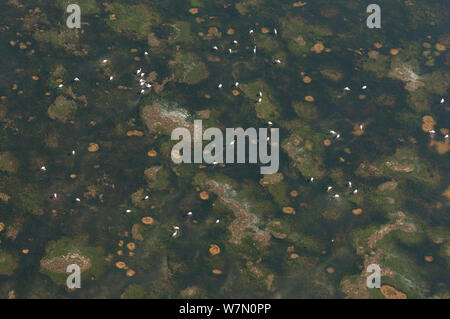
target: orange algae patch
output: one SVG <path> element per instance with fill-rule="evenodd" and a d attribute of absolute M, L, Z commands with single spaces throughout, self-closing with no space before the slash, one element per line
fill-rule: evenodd
<path fill-rule="evenodd" d="M 311 47 L 311 51 L 312 51 L 319 54 L 320 53 L 325 49 L 325 47 L 323 43 L 319 41 L 320 42 L 318 42 Z"/>
<path fill-rule="evenodd" d="M 294 208 L 289 206 L 284 207 L 282 208 L 282 212 L 286 214 L 295 215 L 295 213 L 296 213 Z"/>
<path fill-rule="evenodd" d="M 148 151 L 147 155 L 150 157 L 156 157 L 157 156 L 157 152 L 155 150 L 152 150 Z"/>
<path fill-rule="evenodd" d="M 117 253 L 117 255 L 122 256 L 123 255 L 123 251 L 122 250 L 118 250 Z"/>
<path fill-rule="evenodd" d="M 135 271 L 131 269 L 129 269 L 126 271 L 126 275 L 127 277 L 131 277 L 135 275 Z"/>
<path fill-rule="evenodd" d="M 119 262 L 115 262 L 117 263 L 115 264 L 118 269 L 125 269 L 126 267 L 126 263 L 122 261 L 117 261 Z"/>
<path fill-rule="evenodd" d="M 127 248 L 132 251 L 134 250 L 136 246 L 135 247 L 135 243 L 131 242 L 127 244 Z"/>
<path fill-rule="evenodd" d="M 270 32 L 268 28 L 264 27 L 262 29 L 261 27 L 261 31 L 264 35 L 265 34 Z"/>
<path fill-rule="evenodd" d="M 336 271 L 335 270 L 333 267 L 329 267 L 326 269 L 327 273 L 332 274 Z"/>
<path fill-rule="evenodd" d="M 407 299 L 407 296 L 403 292 L 399 291 L 393 287 L 388 285 L 382 285 L 380 289 L 381 292 L 386 299 Z"/>
<path fill-rule="evenodd" d="M 5 228 L 5 224 L 2 222 L 0 222 L 0 232 L 4 230 Z"/>
<path fill-rule="evenodd" d="M 229 35 L 233 35 L 235 32 L 235 30 L 231 28 L 230 27 L 227 31 L 228 36 Z"/>
<path fill-rule="evenodd" d="M 70 174 L 70 178 L 73 179 L 74 179 L 78 176 L 75 174 Z"/>
<path fill-rule="evenodd" d="M 298 192 L 295 190 L 293 190 L 290 192 L 290 196 L 293 197 L 297 197 L 298 196 Z"/>
<path fill-rule="evenodd" d="M 422 118 L 423 125 L 422 123 L 422 129 L 424 132 L 428 132 L 433 129 L 436 123 L 431 115 L 427 115 Z"/>
<path fill-rule="evenodd" d="M 121 239 L 118 244 L 119 247 L 122 247 L 124 243 L 123 239 L 122 241 Z"/>
<path fill-rule="evenodd" d="M 378 42 L 375 42 L 374 45 L 374 47 L 378 49 L 382 48 L 383 44 L 382 46 L 382 43 Z"/>
<path fill-rule="evenodd" d="M 88 151 L 91 152 L 95 152 L 99 150 L 99 145 L 95 143 L 91 142 L 92 143 L 89 143 Z"/>
<path fill-rule="evenodd" d="M 358 136 L 362 135 L 364 132 L 363 128 L 362 130 L 360 126 L 361 125 L 356 125 L 358 124 L 354 125 L 352 133 L 353 135 Z"/>
<path fill-rule="evenodd" d="M 126 133 L 128 137 L 129 136 L 142 136 L 144 135 L 143 132 L 136 130 L 131 130 Z"/>
<path fill-rule="evenodd" d="M 433 256 L 426 256 L 424 257 L 425 261 L 429 262 L 433 262 L 434 259 Z"/>
<path fill-rule="evenodd" d="M 206 200 L 209 199 L 209 195 L 206 191 L 202 191 L 199 195 L 202 200 Z"/>
<path fill-rule="evenodd" d="M 324 145 L 326 146 L 330 146 L 331 144 L 331 140 L 329 139 L 325 139 L 323 142 Z"/>
<path fill-rule="evenodd" d="M 354 215 L 360 215 L 361 214 L 363 210 L 360 208 L 356 208 L 358 209 L 353 209 L 352 212 Z"/>
<path fill-rule="evenodd" d="M 444 51 L 446 50 L 446 46 L 442 44 L 438 43 L 435 45 L 435 48 L 439 51 Z"/>
<path fill-rule="evenodd" d="M 213 269 L 212 272 L 213 274 L 218 275 L 222 274 L 222 271 L 218 269 Z"/>
<path fill-rule="evenodd" d="M 394 56 L 398 54 L 399 53 L 399 49 L 394 48 L 390 50 L 390 54 Z"/>
<path fill-rule="evenodd" d="M 237 90 L 233 90 L 232 93 L 234 96 L 237 96 L 241 93 Z"/>
<path fill-rule="evenodd" d="M 314 101 L 314 97 L 312 96 L 307 96 L 306 95 L 305 100 L 309 102 L 313 102 Z"/>
<path fill-rule="evenodd" d="M 39 80 L 39 77 L 35 75 L 34 76 L 33 74 L 32 79 L 36 81 Z"/>
<path fill-rule="evenodd" d="M 151 217 L 144 217 L 141 219 L 142 223 L 143 223 L 147 225 L 150 225 L 154 223 L 154 219 Z"/>
<path fill-rule="evenodd" d="M 303 1 L 297 1 L 299 2 L 294 2 L 293 5 L 295 7 L 301 7 L 306 5 L 308 3 Z"/>
<path fill-rule="evenodd" d="M 198 8 L 191 8 L 190 7 L 189 12 L 194 15 L 199 13 L 197 12 L 199 11 Z"/>
<path fill-rule="evenodd" d="M 311 83 L 312 79 L 308 76 L 304 76 L 306 77 L 303 77 L 303 82 L 307 84 Z"/>
<path fill-rule="evenodd" d="M 29 249 L 23 249 L 22 252 L 24 254 L 28 254 L 29 253 Z"/>
<path fill-rule="evenodd" d="M 209 253 L 213 256 L 219 254 L 220 252 L 220 248 L 219 246 L 215 244 L 211 244 L 209 249 Z"/>
<path fill-rule="evenodd" d="M 296 259 L 300 257 L 298 254 L 294 253 L 293 252 L 290 256 L 290 259 Z"/>

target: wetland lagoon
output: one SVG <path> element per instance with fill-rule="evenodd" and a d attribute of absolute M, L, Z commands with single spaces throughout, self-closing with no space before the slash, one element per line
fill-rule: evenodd
<path fill-rule="evenodd" d="M 381 5 L 381 28 L 366 27 L 368 1 L 170 0 L 3 0 L 0 9 L 0 298 L 375 298 L 449 298 L 450 231 L 449 134 L 450 25 L 448 1 L 428 0 L 382 1 Z M 195 120 L 202 120 L 203 128 L 279 128 L 279 169 L 275 174 L 260 174 L 261 163 L 173 163 L 171 133 L 176 127 L 191 129 Z M 81 289 L 70 289 L 66 287 L 67 268 L 71 263 L 80 266 Z M 81 28 L 67 28 L 67 5 L 78 4 L 81 9 Z M 381 269 L 381 288 L 367 288 L 368 266 L 376 263 Z"/>

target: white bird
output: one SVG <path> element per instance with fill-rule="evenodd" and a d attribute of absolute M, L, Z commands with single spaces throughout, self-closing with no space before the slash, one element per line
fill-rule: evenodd
<path fill-rule="evenodd" d="M 143 68 L 141 68 L 137 70 L 136 73 L 137 74 L 141 73 L 142 69 Z"/>
<path fill-rule="evenodd" d="M 356 188 L 353 192 L 353 194 L 357 194 L 358 190 Z"/>
<path fill-rule="evenodd" d="M 429 133 L 431 134 L 435 134 L 435 130 L 430 130 Z"/>
<path fill-rule="evenodd" d="M 63 84 L 59 84 L 58 87 L 58 88 L 62 88 L 63 86 Z"/>
<path fill-rule="evenodd" d="M 76 151 L 75 153 L 75 150 L 72 150 L 71 153 L 73 155 L 75 155 Z"/>
<path fill-rule="evenodd" d="M 149 196 L 147 194 L 144 198 L 144 200 L 148 200 L 149 198 Z"/>
<path fill-rule="evenodd" d="M 54 200 L 55 199 L 57 198 L 57 194 L 55 192 L 53 195 Z"/>
<path fill-rule="evenodd" d="M 109 80 L 112 81 L 114 77 L 112 75 L 111 77 L 110 75 Z"/>
<path fill-rule="evenodd" d="M 130 209 L 126 209 L 125 213 L 130 213 L 133 211 Z"/>
<path fill-rule="evenodd" d="M 277 30 L 278 29 L 274 28 L 274 34 L 277 35 Z"/>
<path fill-rule="evenodd" d="M 443 137 L 447 139 L 449 136 L 448 134 L 447 134 Z"/>
<path fill-rule="evenodd" d="M 238 41 L 237 40 L 233 40 L 234 45 L 235 44 L 238 44 Z"/>
<path fill-rule="evenodd" d="M 340 134 L 337 134 L 336 137 L 336 139 L 340 138 Z"/>
<path fill-rule="evenodd" d="M 218 88 L 222 88 L 222 84 L 220 83 L 218 86 Z"/>
<path fill-rule="evenodd" d="M 179 230 L 179 227 L 178 226 L 174 226 L 172 227 L 176 230 Z"/>
<path fill-rule="evenodd" d="M 220 220 L 218 218 L 215 223 L 216 223 L 216 224 L 220 222 Z"/>
<path fill-rule="evenodd" d="M 140 92 L 140 94 L 144 94 L 145 92 L 145 90 L 143 88 Z"/>
<path fill-rule="evenodd" d="M 277 64 L 280 64 L 281 62 L 281 60 L 280 59 L 276 59 L 273 61 Z"/>
<path fill-rule="evenodd" d="M 75 77 L 74 80 L 75 81 L 77 82 L 81 80 L 77 77 Z"/>
<path fill-rule="evenodd" d="M 103 63 L 107 63 L 108 61 L 109 60 L 105 59 L 101 62 Z"/>
<path fill-rule="evenodd" d="M 352 182 L 350 181 L 349 180 L 348 185 L 351 189 L 352 185 Z"/>
<path fill-rule="evenodd" d="M 187 214 L 188 216 L 192 216 L 192 212 L 190 210 Z"/>
<path fill-rule="evenodd" d="M 333 135 L 334 135 L 338 134 L 333 130 L 328 131 Z"/>
<path fill-rule="evenodd" d="M 175 237 L 177 235 L 177 231 L 175 231 L 172 235 L 172 237 Z"/>
<path fill-rule="evenodd" d="M 216 165 L 219 163 L 217 161 L 212 161 L 214 162 L 211 164 Z"/>
<path fill-rule="evenodd" d="M 146 84 L 145 84 L 147 88 L 151 88 L 152 86 L 152 85 L 148 83 Z"/>
<path fill-rule="evenodd" d="M 262 98 L 259 98 L 258 101 L 258 103 L 261 103 L 262 102 Z"/>
<path fill-rule="evenodd" d="M 235 82 L 235 87 L 238 87 L 239 86 L 239 82 Z"/>
<path fill-rule="evenodd" d="M 338 195 L 340 194 L 336 194 L 332 197 L 337 198 L 341 197 Z"/>
<path fill-rule="evenodd" d="M 332 188 L 332 186 L 328 186 L 327 191 L 330 191 Z"/>
<path fill-rule="evenodd" d="M 230 47 L 229 49 L 229 53 L 231 54 L 232 53 L 232 49 Z"/>
<path fill-rule="evenodd" d="M 345 91 L 349 91 L 352 90 L 348 87 L 345 87 L 344 89 Z"/>
<path fill-rule="evenodd" d="M 144 53 L 145 57 L 146 56 L 149 54 L 146 50 Z"/>
<path fill-rule="evenodd" d="M 441 98 L 440 102 L 442 105 L 445 101 L 444 98 Z"/>
<path fill-rule="evenodd" d="M 262 95 L 263 95 L 261 91 L 258 93 L 259 98 L 260 97 L 262 97 Z"/>
<path fill-rule="evenodd" d="M 256 46 L 254 46 L 253 51 L 254 54 L 256 54 Z"/>
<path fill-rule="evenodd" d="M 268 138 L 265 140 L 270 141 L 270 137 L 266 137 Z"/>
<path fill-rule="evenodd" d="M 213 46 L 214 51 L 215 50 L 218 50 L 218 47 L 217 46 Z"/>
<path fill-rule="evenodd" d="M 268 121 L 268 124 L 270 125 L 274 124 L 270 121 Z"/>
<path fill-rule="evenodd" d="M 81 198 L 79 198 L 74 199 L 78 202 L 82 201 L 79 199 Z"/>
<path fill-rule="evenodd" d="M 363 86 L 362 87 L 363 90 L 367 89 L 367 86 L 365 85 Z"/>
<path fill-rule="evenodd" d="M 140 74 L 141 78 L 144 77 L 145 73 L 142 73 Z"/>
<path fill-rule="evenodd" d="M 235 141 L 234 140 L 230 142 L 230 145 L 234 145 Z"/>
<path fill-rule="evenodd" d="M 39 169 L 42 171 L 46 171 L 47 170 L 45 166 L 43 166 Z"/>
<path fill-rule="evenodd" d="M 359 127 L 361 131 L 363 128 L 363 124 L 359 124 L 361 125 Z"/>
<path fill-rule="evenodd" d="M 250 31 L 249 29 L 249 33 L 251 36 L 254 32 L 254 30 L 252 28 Z"/>
<path fill-rule="evenodd" d="M 311 177 L 310 180 L 312 183 L 314 181 L 314 177 Z"/>

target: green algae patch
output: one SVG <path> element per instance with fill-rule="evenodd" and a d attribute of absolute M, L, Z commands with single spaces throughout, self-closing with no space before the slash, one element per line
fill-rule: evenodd
<path fill-rule="evenodd" d="M 52 105 L 50 105 L 48 109 L 48 113 L 49 117 L 53 120 L 57 120 L 63 123 L 65 123 L 70 120 L 73 120 L 75 114 L 77 110 L 77 104 L 73 101 L 69 100 L 63 96 L 58 96 Z"/>
<path fill-rule="evenodd" d="M 205 65 L 198 56 L 192 53 L 188 53 L 186 54 L 177 54 L 174 60 L 169 61 L 169 68 L 173 73 L 175 78 L 178 82 L 185 83 L 191 85 L 196 84 L 205 79 L 209 77 L 209 73 Z"/>
<path fill-rule="evenodd" d="M 154 166 L 150 168 L 149 168 L 144 171 L 145 176 L 149 186 L 152 189 L 159 190 L 163 190 L 168 188 L 170 184 L 170 175 L 169 171 L 161 166 Z"/>
<path fill-rule="evenodd" d="M 294 133 L 289 136 L 282 144 L 282 148 L 289 156 L 294 162 L 294 164 L 302 174 L 303 176 L 308 177 L 314 177 L 316 178 L 322 176 L 324 173 L 321 153 L 321 149 L 318 143 L 310 139 L 305 139 L 299 134 Z M 304 135 L 310 137 L 312 135 Z"/>
<path fill-rule="evenodd" d="M 145 289 L 142 285 L 134 284 L 130 284 L 132 285 L 127 286 L 124 291 L 120 297 L 122 299 L 145 299 L 147 294 L 147 293 Z"/>
<path fill-rule="evenodd" d="M 301 18 L 290 17 L 280 20 L 283 28 L 282 36 L 285 40 L 288 48 L 291 53 L 297 56 L 310 53 L 310 49 L 319 41 L 324 41 L 334 33 L 327 27 L 311 24 Z"/>
<path fill-rule="evenodd" d="M 253 101 L 257 117 L 262 119 L 269 120 L 274 120 L 279 118 L 281 109 L 276 99 L 272 94 L 268 86 L 263 81 L 259 80 L 249 83 L 244 83 L 240 85 L 241 90 L 243 91 L 247 98 Z M 260 103 L 258 101 L 258 95 L 260 91 L 264 94 Z"/>
<path fill-rule="evenodd" d="M 90 280 L 93 278 L 96 279 L 102 274 L 107 263 L 104 249 L 102 247 L 90 246 L 88 242 L 88 235 L 81 235 L 76 237 L 64 237 L 56 241 L 52 241 L 47 245 L 45 257 L 40 260 L 40 271 L 51 278 L 57 285 L 65 285 L 66 281 L 68 275 L 66 271 L 68 265 L 75 264 L 80 267 L 82 278 Z"/>
<path fill-rule="evenodd" d="M 110 5 L 110 13 L 115 16 L 115 19 L 108 18 L 105 23 L 118 33 L 129 35 L 139 40 L 146 39 L 150 31 L 152 26 L 159 24 L 160 18 L 154 10 L 143 4 L 133 5 L 124 5 L 116 2 Z"/>
<path fill-rule="evenodd" d="M 14 272 L 18 265 L 16 258 L 12 255 L 3 250 L 0 250 L 0 275 L 4 275 L 9 276 Z"/>
<path fill-rule="evenodd" d="M 5 152 L 0 152 L 0 171 L 2 171 L 7 172 L 11 174 L 16 173 L 19 167 L 19 163 L 18 161 L 12 153 L 8 151 L 3 151 Z"/>

